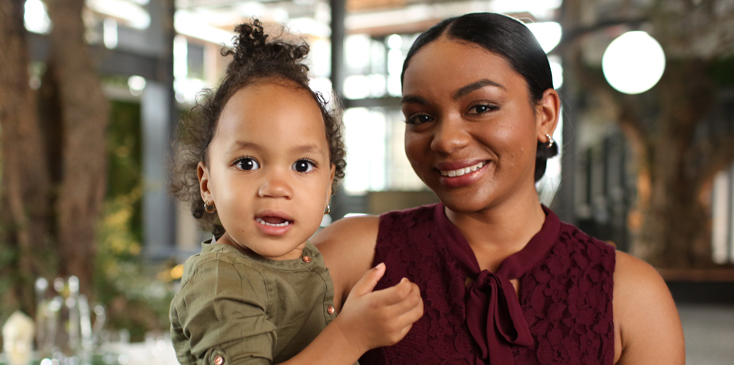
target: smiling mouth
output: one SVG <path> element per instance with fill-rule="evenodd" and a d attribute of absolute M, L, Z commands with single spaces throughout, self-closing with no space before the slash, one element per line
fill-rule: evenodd
<path fill-rule="evenodd" d="M 439 170 L 441 176 L 448 177 L 458 177 L 476 171 L 488 163 L 485 160 L 474 165 L 464 168 L 453 170 Z"/>
<path fill-rule="evenodd" d="M 284 227 L 288 226 L 292 224 L 292 221 L 287 220 L 279 217 L 270 217 L 266 216 L 264 217 L 260 217 L 256 218 L 256 222 L 263 225 L 267 226 L 278 227 Z"/>

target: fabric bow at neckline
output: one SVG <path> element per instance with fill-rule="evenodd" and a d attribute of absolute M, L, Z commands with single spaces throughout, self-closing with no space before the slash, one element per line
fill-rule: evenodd
<path fill-rule="evenodd" d="M 543 206 L 546 218 L 541 230 L 533 237 L 523 249 L 505 259 L 495 273 L 480 269 L 475 255 L 468 243 L 455 225 L 446 217 L 444 204 L 438 203 L 434 213 L 441 234 L 453 256 L 474 281 L 467 287 L 466 300 L 466 321 L 471 335 L 481 351 L 482 360 L 488 360 L 491 365 L 513 364 L 512 346 L 533 347 L 533 339 L 511 280 L 519 278 L 539 262 L 547 253 L 556 240 L 560 231 L 560 222 L 557 216 L 547 208 Z"/>
<path fill-rule="evenodd" d="M 482 352 L 482 359 L 490 359 L 490 364 L 511 364 L 513 360 L 512 349 L 507 344 L 529 347 L 533 345 L 533 340 L 519 304 L 516 298 L 515 290 L 509 280 L 500 277 L 484 269 L 469 288 L 466 300 L 466 316 L 469 329 L 472 336 L 477 342 Z"/>

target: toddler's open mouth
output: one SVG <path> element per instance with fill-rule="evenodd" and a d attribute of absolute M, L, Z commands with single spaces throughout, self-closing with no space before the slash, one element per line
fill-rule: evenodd
<path fill-rule="evenodd" d="M 296 221 L 291 216 L 284 212 L 271 210 L 265 210 L 258 213 L 255 218 L 256 223 L 260 225 L 263 229 L 264 227 L 269 234 L 279 234 L 287 231 L 287 229 Z"/>
<path fill-rule="evenodd" d="M 259 223 L 263 225 L 275 227 L 284 227 L 292 224 L 292 221 L 280 217 L 272 216 L 264 216 L 262 217 L 258 217 L 254 220 Z"/>

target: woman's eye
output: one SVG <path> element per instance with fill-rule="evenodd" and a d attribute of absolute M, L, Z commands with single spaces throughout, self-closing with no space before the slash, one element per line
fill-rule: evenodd
<path fill-rule="evenodd" d="M 239 159 L 235 164 L 239 169 L 247 171 L 259 169 L 260 167 L 259 163 L 253 158 L 249 157 Z"/>
<path fill-rule="evenodd" d="M 471 107 L 468 114 L 482 114 L 490 112 L 494 110 L 499 109 L 497 107 L 492 105 L 480 104 L 481 105 L 476 105 Z"/>
<path fill-rule="evenodd" d="M 418 114 L 416 115 L 411 116 L 405 120 L 407 124 L 417 125 L 432 121 L 434 119 L 428 115 L 424 114 Z"/>
<path fill-rule="evenodd" d="M 303 173 L 309 172 L 313 170 L 315 168 L 315 164 L 311 161 L 304 159 L 295 162 L 293 166 L 293 169 L 298 172 Z"/>

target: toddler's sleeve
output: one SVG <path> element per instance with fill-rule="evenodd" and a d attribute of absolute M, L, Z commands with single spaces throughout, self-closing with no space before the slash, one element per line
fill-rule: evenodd
<path fill-rule="evenodd" d="M 194 274 L 182 289 L 184 297 L 177 311 L 184 336 L 188 339 L 192 356 L 198 364 L 226 365 L 233 364 L 272 364 L 272 353 L 276 339 L 275 326 L 266 315 L 267 301 L 265 282 L 259 272 L 246 266 L 217 260 L 213 260 L 199 266 Z"/>

